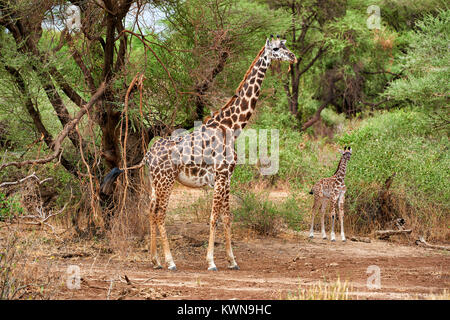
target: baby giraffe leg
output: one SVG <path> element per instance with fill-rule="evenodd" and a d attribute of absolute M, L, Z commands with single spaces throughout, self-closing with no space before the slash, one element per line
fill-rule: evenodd
<path fill-rule="evenodd" d="M 314 220 L 316 212 L 319 208 L 318 209 L 319 202 L 317 198 L 315 196 L 314 200 L 314 204 L 312 208 L 312 212 L 311 225 L 310 229 L 309 238 L 311 238 L 311 240 L 314 236 Z"/>
<path fill-rule="evenodd" d="M 342 194 L 339 200 L 339 215 L 340 225 L 341 239 L 344 243 L 346 240 L 345 234 L 344 231 L 344 204 L 345 196 L 346 195 Z"/>
<path fill-rule="evenodd" d="M 334 242 L 336 240 L 335 237 L 334 227 L 335 227 L 336 208 L 337 201 L 333 199 L 331 204 L 332 208 L 331 215 L 331 227 L 330 240 Z"/>
<path fill-rule="evenodd" d="M 322 212 L 321 221 L 321 229 L 322 237 L 323 239 L 327 239 L 326 233 L 325 230 L 325 221 L 324 223 L 325 216 L 327 205 L 328 204 L 324 201 L 322 201 L 321 208 L 321 214 Z"/>

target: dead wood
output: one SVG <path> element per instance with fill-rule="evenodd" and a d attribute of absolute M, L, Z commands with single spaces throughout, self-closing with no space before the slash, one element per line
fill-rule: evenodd
<path fill-rule="evenodd" d="M 409 234 L 413 231 L 410 229 L 406 230 L 379 230 L 375 231 L 375 235 L 380 239 L 385 240 L 389 238 L 390 236 L 402 234 Z"/>
<path fill-rule="evenodd" d="M 14 181 L 8 182 L 4 182 L 0 184 L 0 188 L 20 184 L 30 179 L 34 179 L 40 185 L 50 180 L 52 180 L 52 178 L 47 178 L 43 180 L 40 180 L 36 175 L 34 171 L 33 173 L 21 179 Z"/>
<path fill-rule="evenodd" d="M 422 236 L 420 236 L 415 242 L 416 245 L 423 247 L 434 249 L 445 250 L 450 251 L 450 249 L 449 247 L 436 245 L 428 244 Z"/>
<path fill-rule="evenodd" d="M 365 237 L 358 237 L 354 236 L 350 238 L 351 241 L 358 242 L 371 243 L 371 240 L 369 238 Z"/>

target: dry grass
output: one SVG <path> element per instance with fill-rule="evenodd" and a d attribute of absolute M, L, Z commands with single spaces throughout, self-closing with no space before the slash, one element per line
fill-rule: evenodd
<path fill-rule="evenodd" d="M 375 190 L 382 190 L 380 185 L 375 184 L 369 188 L 361 188 L 359 193 L 355 198 L 347 197 L 345 211 L 345 223 L 346 233 L 362 235 L 370 235 L 376 230 L 389 229 L 393 229 L 392 222 L 394 219 L 401 218 L 405 219 L 404 229 L 413 229 L 413 233 L 405 237 L 398 237 L 395 241 L 399 241 L 412 243 L 421 236 L 430 241 L 435 242 L 448 242 L 450 239 L 450 233 L 448 229 L 450 222 L 450 216 L 443 214 L 444 210 L 437 204 L 433 205 L 424 203 L 413 203 L 409 200 L 405 191 L 397 189 L 389 192 L 387 199 L 383 202 L 379 197 L 379 193 Z M 347 212 L 355 212 L 355 214 L 347 214 Z"/>
<path fill-rule="evenodd" d="M 0 242 L 2 248 L 0 255 L 0 300 L 3 299 L 42 299 L 47 300 L 53 298 L 58 290 L 62 282 L 61 275 L 55 271 L 51 260 L 46 260 L 46 265 L 43 267 L 34 253 L 41 250 L 41 246 L 39 242 L 29 238 L 23 238 L 16 229 Z"/>
<path fill-rule="evenodd" d="M 325 283 L 319 282 L 310 286 L 303 288 L 299 285 L 298 291 L 293 293 L 288 293 L 286 299 L 289 300 L 349 300 L 349 291 L 353 291 L 348 286 L 348 282 L 341 283 L 340 279 L 338 279 L 332 283 Z"/>
<path fill-rule="evenodd" d="M 450 293 L 446 288 L 442 293 L 434 295 L 434 294 L 427 297 L 427 300 L 450 300 Z"/>

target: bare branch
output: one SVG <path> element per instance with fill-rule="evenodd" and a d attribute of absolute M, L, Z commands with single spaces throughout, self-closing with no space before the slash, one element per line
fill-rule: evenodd
<path fill-rule="evenodd" d="M 19 180 L 8 182 L 4 182 L 0 184 L 0 188 L 3 188 L 8 186 L 17 185 L 22 183 L 30 179 L 35 179 L 38 184 L 40 185 L 48 181 L 52 180 L 52 178 L 47 178 L 43 180 L 40 180 L 35 173 L 34 171 L 33 173 Z"/>

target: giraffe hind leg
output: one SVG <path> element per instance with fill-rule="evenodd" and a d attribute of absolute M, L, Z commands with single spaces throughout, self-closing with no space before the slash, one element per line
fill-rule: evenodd
<path fill-rule="evenodd" d="M 152 198 L 150 206 L 150 248 L 151 260 L 155 269 L 162 269 L 162 267 L 157 254 L 156 236 L 157 228 L 155 211 L 156 199 Z"/>
<path fill-rule="evenodd" d="M 309 238 L 314 238 L 314 220 L 316 212 L 319 210 L 319 201 L 316 195 L 314 198 L 314 203 L 312 209 L 311 225 L 310 229 Z"/>
<path fill-rule="evenodd" d="M 162 186 L 156 186 L 155 191 L 155 197 L 156 195 L 154 210 L 153 214 L 154 216 L 154 221 L 158 228 L 161 238 L 163 246 L 165 261 L 169 268 L 167 269 L 175 271 L 176 267 L 172 255 L 170 251 L 170 247 L 165 227 L 165 219 L 166 211 L 171 192 L 174 184 L 175 179 L 167 179 Z M 151 234 L 155 236 L 156 230 Z"/>

